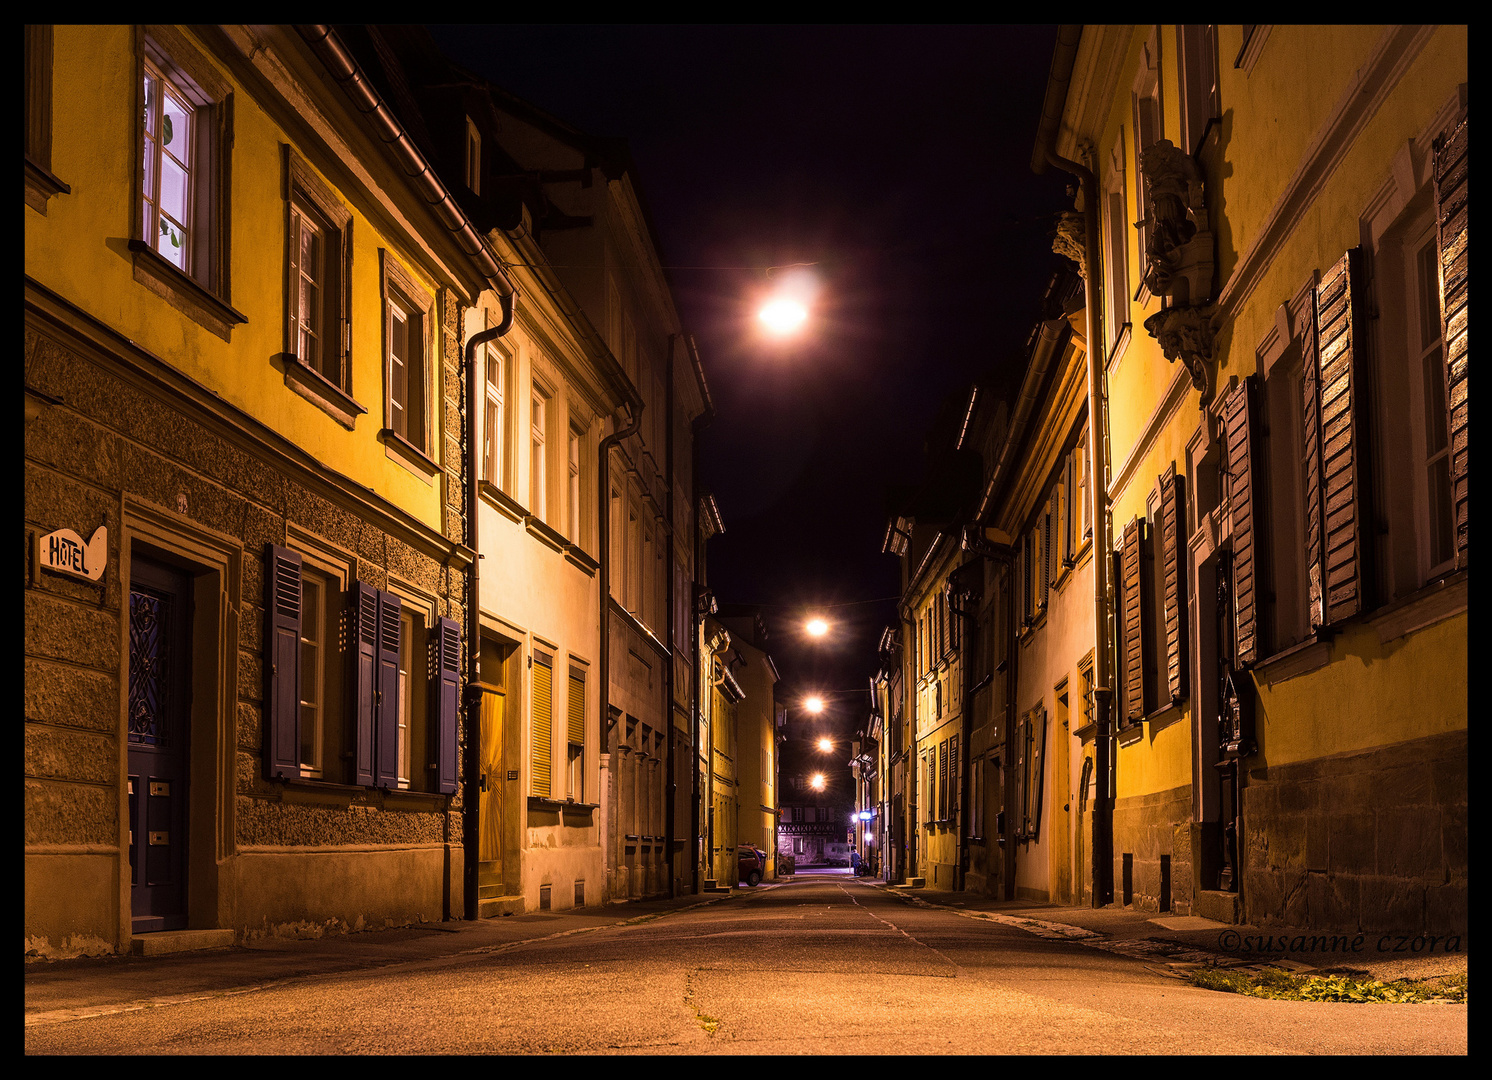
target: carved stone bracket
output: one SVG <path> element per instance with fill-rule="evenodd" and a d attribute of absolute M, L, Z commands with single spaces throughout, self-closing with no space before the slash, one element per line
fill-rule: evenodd
<path fill-rule="evenodd" d="M 1210 301 L 1213 272 L 1214 242 L 1207 225 L 1202 176 L 1193 159 L 1164 138 L 1144 149 L 1140 155 L 1140 168 L 1145 180 L 1146 219 L 1139 225 L 1147 227 L 1145 284 L 1153 296 L 1170 298 L 1177 306 L 1199 305 Z"/>
<path fill-rule="evenodd" d="M 1215 331 L 1210 317 L 1214 309 L 1209 308 L 1189 307 L 1166 307 L 1145 319 L 1145 328 L 1157 341 L 1167 359 L 1173 361 L 1180 360 L 1191 375 L 1192 384 L 1201 394 L 1204 408 L 1211 397 L 1210 369 Z"/>
<path fill-rule="evenodd" d="M 1058 215 L 1052 249 L 1056 253 L 1069 259 L 1078 265 L 1079 274 L 1086 280 L 1087 274 L 1084 213 L 1076 211 L 1063 211 Z"/>

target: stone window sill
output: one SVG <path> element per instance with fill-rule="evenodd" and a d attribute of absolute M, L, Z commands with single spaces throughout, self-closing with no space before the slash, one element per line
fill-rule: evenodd
<path fill-rule="evenodd" d="M 398 462 L 429 483 L 440 473 L 440 466 L 417 447 L 391 429 L 382 429 L 379 434 L 380 440 L 384 442 L 388 458 Z"/>
<path fill-rule="evenodd" d="M 325 412 L 347 430 L 353 430 L 357 417 L 368 412 L 365 408 L 337 385 L 293 354 L 283 354 L 285 384 L 298 394 Z"/>
<path fill-rule="evenodd" d="M 247 323 L 246 317 L 191 277 L 180 270 L 143 241 L 133 238 L 128 245 L 133 255 L 134 278 L 203 327 L 227 342 L 231 342 L 231 330 L 235 325 Z"/>
<path fill-rule="evenodd" d="M 527 508 L 489 480 L 481 480 L 479 484 L 479 494 L 496 509 L 515 523 L 523 524 L 529 515 Z"/>
<path fill-rule="evenodd" d="M 1370 615 L 1367 621 L 1378 633 L 1380 641 L 1384 644 L 1469 610 L 1469 588 L 1467 572 L 1463 570 L 1428 585 L 1414 593 L 1389 604 Z"/>
<path fill-rule="evenodd" d="M 71 194 L 71 187 L 50 171 L 27 156 L 25 160 L 25 203 L 45 216 L 50 197 L 57 194 Z"/>

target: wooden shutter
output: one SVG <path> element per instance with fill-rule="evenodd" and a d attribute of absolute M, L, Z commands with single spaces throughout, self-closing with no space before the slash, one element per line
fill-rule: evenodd
<path fill-rule="evenodd" d="M 1171 702 L 1180 702 L 1188 695 L 1186 653 L 1187 632 L 1186 613 L 1186 546 L 1182 539 L 1184 506 L 1184 477 L 1177 475 L 1174 461 L 1160 479 L 1161 572 L 1163 576 L 1164 590 L 1162 619 L 1165 631 L 1165 656 L 1166 686 Z"/>
<path fill-rule="evenodd" d="M 401 632 L 401 598 L 391 593 L 381 590 L 378 595 L 377 636 L 375 651 L 374 716 L 375 738 L 375 783 L 379 788 L 397 789 L 399 778 L 398 727 L 400 698 L 399 678 Z"/>
<path fill-rule="evenodd" d="M 1323 505 L 1321 574 L 1325 625 L 1332 625 L 1363 610 L 1368 532 L 1363 526 L 1369 519 L 1363 465 L 1366 442 L 1362 396 L 1366 385 L 1358 370 L 1360 249 L 1353 248 L 1327 273 L 1315 291 L 1317 339 L 1317 381 L 1320 398 L 1321 494 Z"/>
<path fill-rule="evenodd" d="M 1030 817 L 1028 831 L 1032 839 L 1038 838 L 1044 787 L 1044 765 L 1047 725 L 1047 714 L 1043 704 L 1032 711 L 1030 734 L 1031 738 L 1030 769 L 1032 797 L 1030 803 Z"/>
<path fill-rule="evenodd" d="M 1143 609 L 1142 522 L 1136 517 L 1123 530 L 1121 547 L 1120 616 L 1124 689 L 1121 728 L 1143 721 L 1145 713 Z"/>
<path fill-rule="evenodd" d="M 950 816 L 958 818 L 961 803 L 962 779 L 960 772 L 959 753 L 959 740 L 958 735 L 950 736 L 949 745 L 949 760 L 950 794 L 949 798 Z"/>
<path fill-rule="evenodd" d="M 301 580 L 302 560 L 300 553 L 270 544 L 267 555 L 267 649 L 268 685 L 265 704 L 267 714 L 266 733 L 266 764 L 269 777 L 300 778 L 300 639 L 302 600 Z"/>
<path fill-rule="evenodd" d="M 939 783 L 937 811 L 937 819 L 941 821 L 947 819 L 948 793 L 948 740 L 943 740 L 939 745 L 938 757 L 939 761 Z"/>
<path fill-rule="evenodd" d="M 1305 481 L 1304 490 L 1305 560 L 1307 575 L 1307 595 L 1309 622 L 1313 629 L 1325 624 L 1322 556 L 1323 522 L 1322 499 L 1319 370 L 1317 360 L 1318 335 L 1315 326 L 1314 302 L 1309 313 L 1310 324 L 1302 334 L 1303 448 Z"/>
<path fill-rule="evenodd" d="M 1450 455 L 1450 479 L 1457 567 L 1467 567 L 1469 551 L 1468 528 L 1468 273 L 1468 118 L 1465 114 L 1446 138 L 1436 141 L 1434 169 L 1443 346 Z"/>
<path fill-rule="evenodd" d="M 355 783 L 364 786 L 374 786 L 376 775 L 375 738 L 378 607 L 378 590 L 360 581 L 355 582 L 351 591 L 352 605 L 349 615 L 355 640 L 352 656 L 353 701 L 355 709 L 353 729 L 353 752 Z"/>
<path fill-rule="evenodd" d="M 1037 556 L 1040 560 L 1037 607 L 1039 611 L 1047 609 L 1051 579 L 1052 541 L 1051 528 L 1052 520 L 1049 502 L 1040 520 L 1039 529 L 1040 536 Z"/>
<path fill-rule="evenodd" d="M 436 738 L 435 757 L 437 790 L 442 794 L 455 794 L 458 784 L 458 719 L 459 715 L 461 662 L 461 628 L 457 620 L 437 618 L 431 645 L 430 679 L 432 686 L 432 713 L 436 718 L 435 732 Z"/>
<path fill-rule="evenodd" d="M 572 667 L 569 674 L 568 689 L 568 741 L 572 744 L 583 746 L 585 742 L 585 673 Z"/>
<path fill-rule="evenodd" d="M 1258 586 L 1259 578 L 1258 539 L 1259 529 L 1255 514 L 1257 486 L 1255 482 L 1257 423 L 1256 378 L 1249 375 L 1237 385 L 1224 403 L 1224 422 L 1226 437 L 1234 601 L 1235 665 L 1246 666 L 1258 659 Z"/>
<path fill-rule="evenodd" d="M 552 762 L 552 727 L 553 723 L 551 658 L 535 651 L 533 658 L 532 739 L 532 795 L 551 798 Z"/>

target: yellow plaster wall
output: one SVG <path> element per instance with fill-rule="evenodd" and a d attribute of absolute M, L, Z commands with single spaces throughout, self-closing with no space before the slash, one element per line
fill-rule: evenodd
<path fill-rule="evenodd" d="M 390 460 L 376 433 L 383 425 L 382 314 L 378 248 L 394 250 L 405 268 L 435 296 L 435 281 L 392 239 L 380 235 L 358 205 L 352 204 L 352 395 L 367 410 L 351 432 L 286 386 L 282 371 L 270 359 L 284 350 L 285 203 L 282 197 L 282 143 L 294 144 L 241 85 L 234 82 L 234 141 L 231 182 L 231 305 L 248 319 L 234 328 L 228 344 L 134 280 L 129 242 L 133 226 L 135 64 L 132 27 L 57 25 L 54 38 L 53 170 L 73 191 L 51 199 L 45 217 L 26 208 L 26 269 L 31 276 L 304 449 L 308 454 L 438 528 L 441 522 L 440 487 Z M 437 402 L 435 429 L 439 429 L 440 380 L 432 378 L 429 390 Z M 437 299 L 433 340 L 437 357 L 442 350 Z M 432 457 L 439 461 L 441 439 L 433 439 Z"/>

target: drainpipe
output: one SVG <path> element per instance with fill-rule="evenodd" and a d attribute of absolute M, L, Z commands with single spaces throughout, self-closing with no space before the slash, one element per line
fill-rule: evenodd
<path fill-rule="evenodd" d="M 701 816 L 701 797 L 698 738 L 702 708 L 701 659 L 699 652 L 702 634 L 702 587 L 705 580 L 700 524 L 700 446 L 702 432 L 714 418 L 715 412 L 693 337 L 688 335 L 685 339 L 705 410 L 691 422 L 691 519 L 693 531 L 691 538 L 692 563 L 689 626 L 689 653 L 691 669 L 692 703 L 689 734 L 691 787 L 690 857 L 693 867 L 691 893 L 698 894 L 702 889 L 699 824 Z"/>
<path fill-rule="evenodd" d="M 598 750 L 602 774 L 609 773 L 608 735 L 610 718 L 610 652 L 609 648 L 611 555 L 610 548 L 610 516 L 609 495 L 610 489 L 609 456 L 611 449 L 638 430 L 644 405 L 633 390 L 633 398 L 625 403 L 629 419 L 627 425 L 602 438 L 598 451 L 599 573 L 599 612 L 598 673 L 599 685 Z M 598 796 L 605 805 L 609 805 L 609 789 L 604 781 Z M 612 854 L 615 858 L 617 844 L 612 844 Z"/>
<path fill-rule="evenodd" d="M 677 787 L 675 746 L 677 739 L 674 717 L 676 627 L 674 621 L 676 598 L 674 563 L 675 551 L 674 542 L 675 512 L 674 489 L 674 418 L 675 402 L 674 369 L 675 352 L 680 335 L 672 332 L 669 336 L 666 363 L 665 414 L 666 421 L 664 438 L 667 529 L 662 531 L 668 538 L 665 616 L 665 640 L 669 659 L 665 673 L 665 721 L 667 725 L 666 758 L 664 851 L 668 870 L 668 896 L 672 899 L 678 894 L 674 852 L 675 810 Z"/>
<path fill-rule="evenodd" d="M 1098 332 L 1099 278 L 1101 271 L 1098 237 L 1099 200 L 1095 175 L 1083 165 L 1057 155 L 1055 147 L 1081 35 L 1081 26 L 1064 25 L 1060 26 L 1031 169 L 1040 175 L 1049 163 L 1079 178 L 1084 206 L 1086 276 L 1085 280 L 1085 313 L 1089 392 L 1088 414 L 1092 504 L 1095 629 L 1095 776 L 1097 788 L 1093 816 L 1093 906 L 1102 907 L 1113 900 L 1113 829 L 1114 779 L 1112 763 L 1111 676 L 1108 623 L 1108 571 L 1111 548 L 1107 512 L 1106 394 L 1103 385 L 1103 353 Z"/>

